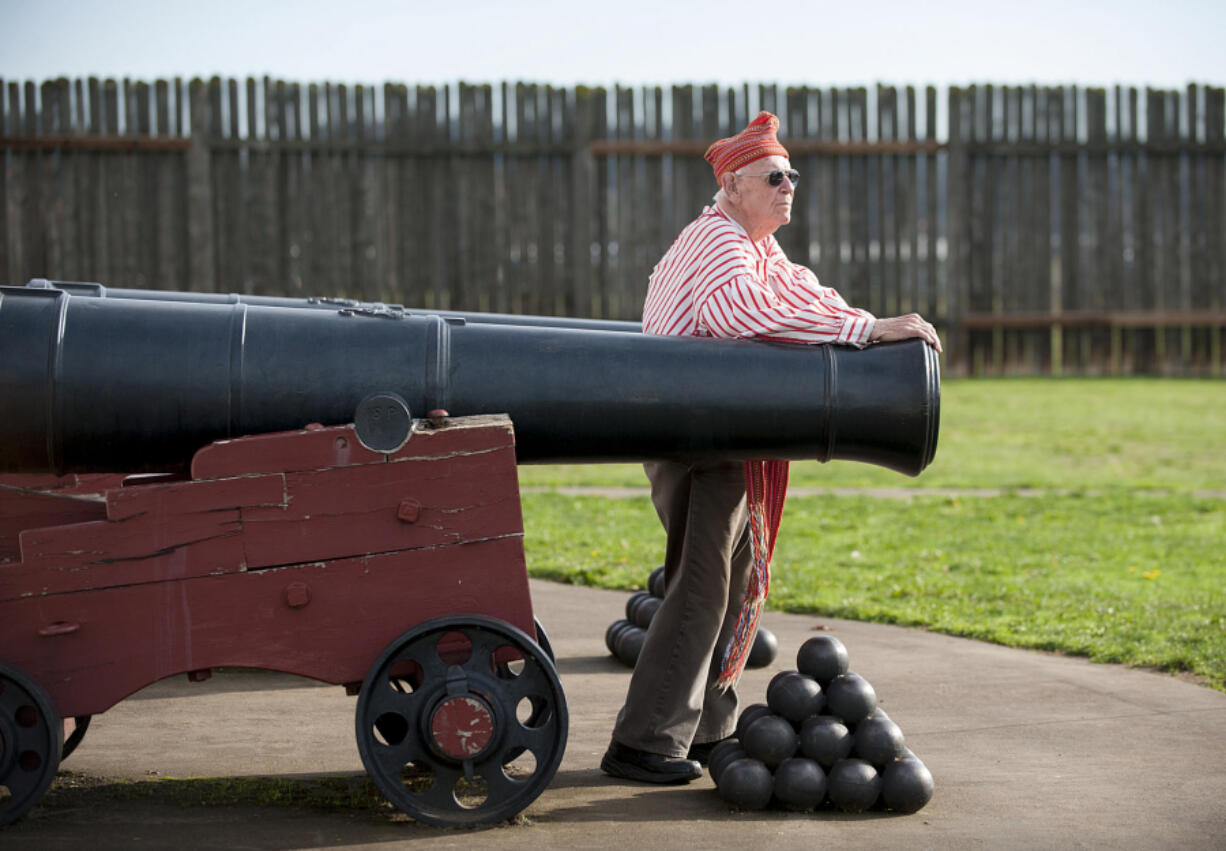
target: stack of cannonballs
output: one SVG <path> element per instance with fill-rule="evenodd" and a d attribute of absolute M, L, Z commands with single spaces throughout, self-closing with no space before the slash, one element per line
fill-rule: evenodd
<path fill-rule="evenodd" d="M 850 671 L 847 649 L 836 637 L 823 635 L 808 639 L 797 652 L 797 670 L 780 672 L 769 682 L 765 702 L 748 706 L 739 717 L 735 736 L 714 747 L 707 766 L 722 798 L 740 809 L 761 809 L 772 805 L 798 811 L 815 810 L 827 803 L 847 813 L 860 812 L 876 806 L 902 813 L 914 813 L 927 804 L 935 788 L 928 768 L 905 746 L 902 731 L 878 706 L 875 691 L 865 678 Z"/>
<path fill-rule="evenodd" d="M 664 567 L 660 565 L 650 573 L 646 591 L 638 591 L 630 596 L 626 604 L 626 617 L 612 622 L 606 630 L 605 639 L 609 651 L 624 664 L 634 667 L 641 652 L 647 629 L 663 601 L 665 592 Z M 749 668 L 759 668 L 769 666 L 776 658 L 778 645 L 775 635 L 760 626 L 746 663 Z"/>

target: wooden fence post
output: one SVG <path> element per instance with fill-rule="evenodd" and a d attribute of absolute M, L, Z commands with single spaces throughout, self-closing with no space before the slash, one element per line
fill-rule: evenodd
<path fill-rule="evenodd" d="M 12 285 L 16 283 L 15 276 L 16 270 L 10 266 L 11 259 L 10 250 L 8 201 L 9 189 L 9 179 L 7 157 L 5 157 L 4 169 L 0 176 L 0 284 Z M 9 124 L 11 114 L 15 109 L 10 98 L 6 96 L 7 87 L 4 78 L 0 76 L 0 136 L 10 135 Z"/>
<path fill-rule="evenodd" d="M 187 181 L 188 283 L 191 290 L 204 292 L 217 291 L 217 286 L 214 257 L 215 247 L 213 212 L 210 141 L 207 135 L 210 119 L 204 82 L 197 78 L 192 80 L 189 86 L 191 146 L 187 155 Z"/>
<path fill-rule="evenodd" d="M 1211 291 L 1208 307 L 1215 312 L 1221 312 L 1226 306 L 1226 294 L 1222 283 L 1226 268 L 1226 184 L 1226 167 L 1222 157 L 1206 157 L 1206 179 L 1204 183 L 1208 199 L 1210 223 L 1206 230 L 1207 278 Z M 1226 88 L 1206 88 L 1205 143 L 1212 145 L 1222 145 L 1226 131 Z M 1223 374 L 1223 338 L 1226 328 L 1209 329 L 1210 373 L 1217 378 Z"/>
<path fill-rule="evenodd" d="M 576 316 L 592 316 L 596 283 L 593 273 L 591 250 L 593 239 L 592 221 L 594 212 L 592 208 L 596 175 L 595 161 L 589 146 L 594 130 L 594 109 L 597 103 L 594 90 L 579 85 L 575 92 L 573 123 L 573 152 L 571 156 L 571 173 L 572 179 L 570 204 L 571 214 L 567 248 L 567 268 L 571 291 L 570 304 Z"/>
<path fill-rule="evenodd" d="M 957 87 L 949 87 L 948 96 L 947 228 L 947 313 L 948 329 L 946 340 L 949 350 L 947 358 L 954 372 L 969 375 L 972 369 L 969 333 L 961 324 L 961 315 L 968 309 L 970 241 L 967 202 L 969 191 L 968 161 L 966 144 L 974 126 L 969 126 L 963 113 L 964 104 L 969 96 L 965 90 Z"/>

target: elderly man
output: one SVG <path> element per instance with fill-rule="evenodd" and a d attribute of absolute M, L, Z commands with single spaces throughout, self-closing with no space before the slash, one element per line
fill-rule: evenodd
<path fill-rule="evenodd" d="M 756 629 L 769 580 L 769 563 L 786 490 L 787 462 L 700 461 L 693 463 L 658 462 L 644 465 L 652 486 L 652 499 L 667 535 L 665 559 L 666 597 L 651 624 L 601 768 L 612 776 L 654 783 L 685 783 L 700 776 L 712 746 L 734 733 L 738 699 L 735 688 Z M 861 347 L 876 342 L 920 337 L 941 351 L 935 328 L 916 314 L 882 319 L 849 305 L 832 289 L 821 286 L 811 269 L 789 262 L 772 234 L 789 221 L 798 177 L 777 137 L 778 118 L 763 111 L 738 135 L 713 143 L 705 153 L 720 187 L 711 206 L 685 228 L 652 272 L 644 308 L 643 330 L 650 334 L 750 338 L 805 344 L 832 343 Z"/>

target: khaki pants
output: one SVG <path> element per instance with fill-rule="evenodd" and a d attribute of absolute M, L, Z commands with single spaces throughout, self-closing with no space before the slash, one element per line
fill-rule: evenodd
<path fill-rule="evenodd" d="M 723 691 L 714 688 L 724 650 L 735 628 L 752 561 L 747 521 L 744 464 L 737 462 L 696 463 L 655 462 L 644 465 L 652 486 L 652 500 L 667 534 L 665 562 L 666 597 L 653 619 L 631 679 L 625 704 L 618 715 L 612 739 L 626 746 L 658 754 L 684 756 L 692 744 L 716 741 L 734 733 L 738 699 L 734 688 Z"/>

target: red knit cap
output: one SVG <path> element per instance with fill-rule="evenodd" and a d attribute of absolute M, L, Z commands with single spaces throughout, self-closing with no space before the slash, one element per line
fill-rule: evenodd
<path fill-rule="evenodd" d="M 787 150 L 778 142 L 776 135 L 779 125 L 778 117 L 763 110 L 745 129 L 736 135 L 712 143 L 703 156 L 712 165 L 717 181 L 724 173 L 733 172 L 750 163 L 762 158 L 775 155 L 789 157 Z"/>

